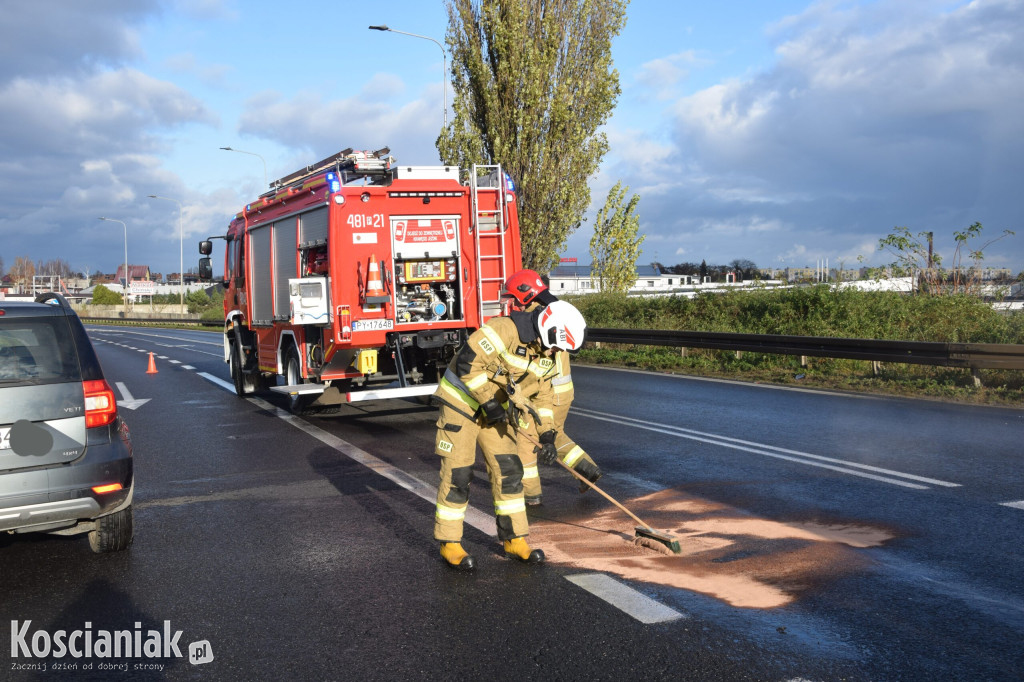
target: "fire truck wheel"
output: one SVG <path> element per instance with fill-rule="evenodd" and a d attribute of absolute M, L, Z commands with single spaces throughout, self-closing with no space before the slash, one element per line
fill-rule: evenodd
<path fill-rule="evenodd" d="M 242 372 L 242 363 L 241 348 L 236 344 L 232 344 L 231 352 L 229 357 L 230 371 L 236 394 L 241 397 L 254 393 L 259 389 L 259 381 L 256 374 L 246 374 Z"/>
<path fill-rule="evenodd" d="M 293 347 L 288 350 L 286 357 L 286 372 L 285 377 L 286 381 L 286 385 L 291 386 L 306 383 L 301 374 L 301 366 L 297 350 Z M 314 397 L 306 395 L 290 395 L 288 399 L 288 409 L 295 414 L 302 414 Z"/>

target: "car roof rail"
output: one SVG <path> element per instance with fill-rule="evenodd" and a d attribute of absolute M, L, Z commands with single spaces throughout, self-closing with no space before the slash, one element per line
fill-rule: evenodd
<path fill-rule="evenodd" d="M 56 292 L 46 292 L 38 295 L 35 299 L 35 303 L 48 303 L 51 305 L 59 305 L 67 311 L 73 311 L 73 310 L 67 300 L 60 294 Z"/>

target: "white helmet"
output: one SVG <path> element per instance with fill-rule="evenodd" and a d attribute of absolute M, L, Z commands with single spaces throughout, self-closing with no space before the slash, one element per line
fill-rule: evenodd
<path fill-rule="evenodd" d="M 570 303 L 559 300 L 551 303 L 540 312 L 537 318 L 537 328 L 542 346 L 546 348 L 556 347 L 569 351 L 577 351 L 583 346 L 586 323 L 581 313 Z"/>

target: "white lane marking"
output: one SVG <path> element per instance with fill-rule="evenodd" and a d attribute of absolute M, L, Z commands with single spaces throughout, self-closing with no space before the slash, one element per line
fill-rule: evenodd
<path fill-rule="evenodd" d="M 720 435 L 702 432 L 682 427 L 665 425 L 667 428 L 677 431 L 720 440 L 727 441 L 793 455 L 867 470 L 875 472 L 945 487 L 961 487 L 961 484 L 954 483 L 932 478 L 924 477 L 892 470 L 809 453 Z M 657 425 L 656 423 L 630 418 L 622 418 L 631 421 L 644 424 Z M 596 413 L 614 417 L 605 413 Z"/>
<path fill-rule="evenodd" d="M 576 409 L 572 411 L 582 416 L 618 424 L 623 424 L 651 431 L 752 453 L 779 459 L 836 471 L 913 489 L 926 490 L 927 486 L 847 468 L 852 466 L 903 478 L 922 481 L 949 487 L 960 487 L 960 484 L 952 483 L 855 463 L 747 441 L 670 426 L 604 413 Z M 840 463 L 841 467 L 808 460 L 810 459 Z M 791 453 L 797 456 L 789 456 L 766 450 Z"/>
<path fill-rule="evenodd" d="M 1024 510 L 1024 500 L 1020 501 L 1017 501 L 1000 503 L 1001 506 L 1004 506 Z"/>
<path fill-rule="evenodd" d="M 158 355 L 157 358 L 164 360 L 168 359 L 168 356 L 160 355 Z"/>
<path fill-rule="evenodd" d="M 259 398 L 249 397 L 247 400 L 305 432 L 338 451 L 431 503 L 437 503 L 437 486 L 430 486 L 363 450 Z M 467 510 L 465 522 L 490 536 L 497 536 L 496 523 L 494 518 L 470 506 Z M 234 394 L 235 390 L 231 383 L 204 372 L 197 374 Z"/>
<path fill-rule="evenodd" d="M 189 365 L 182 365 L 182 368 L 185 369 L 189 370 L 193 370 L 197 369 L 193 366 Z"/>
<path fill-rule="evenodd" d="M 586 370 L 597 370 L 615 372 L 635 373 L 664 378 L 688 381 L 697 381 L 726 384 L 748 388 L 798 392 L 856 400 L 885 400 L 894 398 L 890 396 L 864 394 L 857 394 L 833 391 L 826 389 L 805 388 L 793 386 L 755 383 L 748 381 L 736 380 L 661 372 L 656 371 L 624 368 L 590 365 L 581 365 L 580 367 Z"/>
<path fill-rule="evenodd" d="M 676 620 L 687 616 L 648 597 L 616 580 L 607 574 L 598 573 L 567 575 L 569 581 L 609 603 L 642 623 L 651 624 Z"/>
<path fill-rule="evenodd" d="M 172 360 L 174 359 L 168 361 L 172 364 L 181 364 L 181 362 L 177 360 Z"/>
<path fill-rule="evenodd" d="M 432 504 L 437 502 L 437 487 L 429 485 L 357 447 L 259 398 L 249 397 L 248 401 L 278 417 L 352 459 Z M 579 574 L 565 578 L 645 624 L 664 622 L 685 617 L 678 612 L 603 574 Z M 470 505 L 467 509 L 465 522 L 491 537 L 497 537 L 496 519 Z M 235 393 L 234 385 L 204 371 L 197 374 L 230 392 Z"/>
<path fill-rule="evenodd" d="M 108 328 L 95 328 L 95 331 L 127 336 L 138 337 L 151 337 L 166 340 L 183 342 L 186 344 L 196 344 L 218 346 L 223 346 L 223 341 L 206 341 L 198 338 L 180 337 L 165 333 L 150 333 L 132 330 L 113 331 Z M 212 332 L 204 332 L 207 334 L 220 334 L 219 330 Z"/>
<path fill-rule="evenodd" d="M 219 386 L 230 392 L 234 393 L 235 391 L 234 386 L 230 383 L 220 378 L 205 372 L 199 372 L 198 375 Z"/>

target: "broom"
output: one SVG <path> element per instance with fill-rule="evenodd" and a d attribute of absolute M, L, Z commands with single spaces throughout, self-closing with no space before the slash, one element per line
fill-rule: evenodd
<path fill-rule="evenodd" d="M 672 553 L 681 553 L 681 548 L 678 539 L 667 533 L 657 531 L 652 528 L 632 512 L 588 479 L 577 472 L 561 460 L 556 458 L 557 463 L 621 510 L 640 525 L 635 528 L 635 543 L 661 552 L 666 548 Z M 539 448 L 541 444 L 528 433 L 518 430 L 518 434 L 524 436 Z"/>

